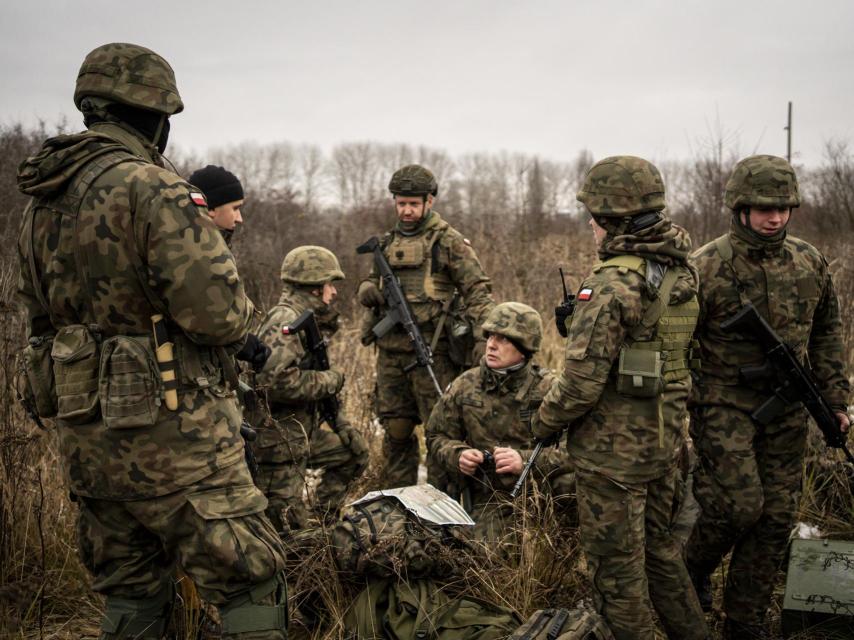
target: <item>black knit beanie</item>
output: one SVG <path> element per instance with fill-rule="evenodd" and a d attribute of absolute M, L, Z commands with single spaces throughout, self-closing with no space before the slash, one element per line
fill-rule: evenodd
<path fill-rule="evenodd" d="M 223 167 L 211 165 L 207 166 L 194 172 L 189 178 L 189 182 L 198 188 L 204 193 L 209 210 L 224 204 L 244 199 L 244 191 L 238 178 Z"/>

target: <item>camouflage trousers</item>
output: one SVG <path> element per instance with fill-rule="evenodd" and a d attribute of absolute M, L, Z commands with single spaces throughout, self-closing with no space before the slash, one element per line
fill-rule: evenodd
<path fill-rule="evenodd" d="M 772 595 L 776 574 L 781 567 L 798 507 L 802 480 L 802 467 L 807 435 L 807 422 L 803 412 L 796 412 L 764 428 L 754 423 L 747 412 L 720 406 L 703 406 L 693 412 L 691 430 L 699 460 L 694 479 L 694 494 L 702 510 L 687 546 L 688 568 L 696 575 L 706 575 L 713 572 L 727 553 L 732 550 L 724 597 L 724 608 L 728 617 L 740 623 L 758 625 L 763 623 Z"/>
<path fill-rule="evenodd" d="M 309 501 L 315 515 L 321 519 L 336 519 L 343 500 L 351 484 L 360 477 L 367 465 L 367 453 L 357 456 L 350 448 L 346 447 L 334 432 L 316 427 L 308 440 L 305 456 L 299 461 L 275 464 L 261 462 L 256 483 L 266 496 L 269 502 L 267 514 L 277 531 L 284 532 L 291 530 L 304 529 L 309 526 L 313 518 L 302 497 L 307 486 L 307 469 L 323 469 L 322 481 L 309 492 Z"/>
<path fill-rule="evenodd" d="M 417 484 L 417 471 L 420 458 L 420 446 L 413 429 L 419 424 L 426 424 L 438 396 L 434 385 L 425 367 L 416 367 L 409 371 L 404 370 L 415 360 L 412 352 L 394 352 L 379 348 L 377 364 L 377 413 L 386 431 L 383 450 L 386 463 L 383 475 L 383 489 Z M 445 350 L 437 349 L 432 366 L 440 387 L 444 390 L 456 376 L 458 372 Z M 428 459 L 428 481 L 441 490 L 447 487 L 446 475 L 439 466 Z"/>
<path fill-rule="evenodd" d="M 647 483 L 622 483 L 598 473 L 577 469 L 577 495 L 582 547 L 585 553 L 597 608 L 604 617 L 617 640 L 656 638 L 650 605 L 650 600 L 669 638 L 687 640 L 708 638 L 709 632 L 702 611 L 682 557 L 681 548 L 670 530 L 680 502 L 682 482 L 677 468 L 663 476 Z"/>
<path fill-rule="evenodd" d="M 82 562 L 93 576 L 93 590 L 108 597 L 104 627 L 105 637 L 123 637 L 119 622 L 110 616 L 110 601 L 165 601 L 177 568 L 181 568 L 194 582 L 202 598 L 224 610 L 260 585 L 276 578 L 284 569 L 283 550 L 279 538 L 263 512 L 267 501 L 254 484 L 245 464 L 242 460 L 181 491 L 155 498 L 130 501 L 116 501 L 79 497 L 78 537 Z M 257 637 L 284 638 L 284 634 L 267 631 L 260 635 L 237 634 L 224 637 L 253 638 Z"/>

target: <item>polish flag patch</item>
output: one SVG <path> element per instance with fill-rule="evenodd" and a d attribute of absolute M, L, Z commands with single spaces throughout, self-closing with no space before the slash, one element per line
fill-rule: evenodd
<path fill-rule="evenodd" d="M 199 192 L 191 192 L 189 195 L 194 204 L 201 206 L 207 206 L 206 200 L 203 194 Z"/>
<path fill-rule="evenodd" d="M 583 288 L 579 293 L 577 297 L 577 301 L 588 301 L 592 298 L 593 290 L 589 288 Z"/>

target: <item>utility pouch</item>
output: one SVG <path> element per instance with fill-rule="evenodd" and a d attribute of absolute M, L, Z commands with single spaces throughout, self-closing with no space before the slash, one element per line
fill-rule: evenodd
<path fill-rule="evenodd" d="M 387 252 L 389 265 L 393 268 L 412 268 L 420 266 L 424 261 L 426 257 L 424 243 L 418 239 L 413 240 L 408 239 L 395 239 L 389 247 Z"/>
<path fill-rule="evenodd" d="M 660 395 L 664 387 L 662 375 L 662 363 L 661 352 L 652 350 L 623 347 L 620 352 L 617 376 L 617 390 L 620 394 L 631 397 L 650 398 Z"/>
<path fill-rule="evenodd" d="M 54 338 L 51 350 L 57 402 L 56 418 L 68 424 L 75 425 L 85 424 L 97 420 L 100 410 L 98 391 L 99 343 L 89 325 L 75 324 L 61 328 Z"/>
<path fill-rule="evenodd" d="M 161 402 L 161 382 L 151 340 L 148 336 L 129 336 L 117 335 L 106 340 L 103 344 L 99 377 L 101 411 L 105 425 L 112 429 L 124 429 L 150 427 L 156 423 Z"/>
<path fill-rule="evenodd" d="M 57 402 L 55 382 L 51 354 L 54 336 L 30 337 L 29 344 L 17 353 L 16 360 L 15 385 L 18 397 L 27 410 L 33 412 L 40 418 L 54 418 L 57 413 Z"/>

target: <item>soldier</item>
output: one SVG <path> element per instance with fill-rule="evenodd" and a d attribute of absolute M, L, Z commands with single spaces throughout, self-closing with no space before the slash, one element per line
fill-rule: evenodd
<path fill-rule="evenodd" d="M 93 590 L 107 597 L 101 638 L 160 638 L 165 630 L 173 592 L 171 579 L 176 561 L 193 580 L 204 598 L 219 607 L 225 639 L 286 638 L 287 610 L 281 542 L 263 512 L 267 501 L 254 485 L 245 462 L 235 392 L 226 385 L 222 363 L 243 345 L 252 313 L 231 254 L 207 213 L 204 197 L 181 178 L 159 166 L 169 131 L 169 117 L 184 109 L 170 65 L 156 53 L 134 44 L 114 43 L 96 48 L 85 58 L 73 94 L 88 131 L 47 139 L 40 152 L 21 165 L 18 188 L 33 198 L 25 211 L 19 243 L 20 267 L 19 292 L 27 309 L 30 350 L 48 345 L 56 391 L 42 396 L 43 417 L 55 417 L 61 459 L 71 494 L 79 506 L 80 553 L 84 564 L 93 575 Z M 153 328 L 156 313 L 157 343 L 174 342 L 174 358 L 155 356 Z"/>
<path fill-rule="evenodd" d="M 649 598 L 670 638 L 691 639 L 708 637 L 708 629 L 671 528 L 680 499 L 682 483 L 677 462 L 685 436 L 686 403 L 691 383 L 689 372 L 691 339 L 698 312 L 696 275 L 687 261 L 691 241 L 684 229 L 672 224 L 665 212 L 664 186 L 658 169 L 646 160 L 630 156 L 616 156 L 599 161 L 588 173 L 577 197 L 589 210 L 601 260 L 581 286 L 568 330 L 565 369 L 546 395 L 533 424 L 533 434 L 540 439 L 550 439 L 568 427 L 568 448 L 575 471 L 581 538 L 597 604 L 617 639 L 655 638 Z"/>
<path fill-rule="evenodd" d="M 243 188 L 239 178 L 222 166 L 208 165 L 191 173 L 188 181 L 203 192 L 207 201 L 208 213 L 229 245 L 233 235 L 237 229 L 237 225 L 243 224 L 242 209 L 245 200 Z"/>
<path fill-rule="evenodd" d="M 315 492 L 315 511 L 319 516 L 334 519 L 348 488 L 364 472 L 368 462 L 368 448 L 363 436 L 351 425 L 343 414 L 339 414 L 335 432 L 321 422 L 317 401 L 339 394 L 345 378 L 340 370 L 315 371 L 302 368 L 306 353 L 299 335 L 283 334 L 282 328 L 291 324 L 306 310 L 313 310 L 323 331 L 330 334 L 337 330 L 337 313 L 333 307 L 338 294 L 334 282 L 345 278 L 337 259 L 331 251 L 319 246 L 301 246 L 290 251 L 282 261 L 281 276 L 284 284 L 279 303 L 269 311 L 260 328 L 261 339 L 272 348 L 273 354 L 255 380 L 265 389 L 278 429 L 260 429 L 254 447 L 259 464 L 258 484 L 269 498 L 268 516 L 280 532 L 305 528 L 310 520 L 302 499 L 307 469 L 324 469 L 323 478 Z"/>
<path fill-rule="evenodd" d="M 744 383 L 739 376 L 740 367 L 761 364 L 765 357 L 755 336 L 721 330 L 721 323 L 751 301 L 779 336 L 810 365 L 826 398 L 837 412 L 841 430 L 848 431 L 847 401 L 850 387 L 844 374 L 842 330 L 837 299 L 826 259 L 815 247 L 786 233 L 792 210 L 800 204 L 797 178 L 788 161 L 771 155 L 747 157 L 737 164 L 726 186 L 725 204 L 733 212 L 729 232 L 697 250 L 693 256 L 700 273 L 700 319 L 696 335 L 700 343 L 702 364 L 692 398 L 691 434 L 700 460 L 694 479 L 694 494 L 702 509 L 688 545 L 687 562 L 702 602 L 711 607 L 710 575 L 728 552 L 732 551 L 725 591 L 726 632 L 730 638 L 763 637 L 765 615 L 798 507 L 809 418 L 800 403 L 792 406 L 782 415 L 763 427 L 750 416 L 772 393 L 773 379 Z"/>
<path fill-rule="evenodd" d="M 446 222 L 432 208 L 438 189 L 437 181 L 430 171 L 418 165 L 407 165 L 395 172 L 389 183 L 398 219 L 397 225 L 381 239 L 384 252 L 395 274 L 399 278 L 422 334 L 434 353 L 433 368 L 441 388 L 445 388 L 457 374 L 459 365 L 478 360 L 475 354 L 483 353 L 483 339 L 469 328 L 481 326 L 492 306 L 491 284 L 468 240 Z M 408 370 L 413 358 L 413 349 L 407 334 L 398 328 L 378 340 L 377 385 L 377 405 L 379 417 L 385 429 L 384 450 L 386 487 L 416 484 L 420 445 L 413 432 L 417 424 L 426 422 L 438 397 L 434 384 L 423 366 Z M 359 302 L 380 314 L 385 303 L 375 268 L 361 284 L 357 294 Z M 469 335 L 478 341 L 453 362 L 452 357 L 464 313 L 468 323 Z M 437 468 L 429 468 L 431 479 L 440 489 L 445 483 Z M 367 331 L 362 343 L 370 344 L 374 337 Z"/>
<path fill-rule="evenodd" d="M 239 179 L 233 173 L 220 166 L 208 165 L 191 174 L 188 181 L 203 192 L 207 205 L 208 214 L 221 233 L 229 248 L 238 224 L 243 224 L 242 209 L 245 201 L 243 188 Z M 246 362 L 256 371 L 262 369 L 270 353 L 270 348 L 257 338 L 255 333 L 249 332 L 243 347 L 235 356 L 238 360 Z M 264 316 L 257 307 L 254 316 L 259 320 Z M 251 326 L 257 328 L 254 321 Z"/>
<path fill-rule="evenodd" d="M 441 400 L 434 406 L 426 431 L 429 454 L 451 476 L 467 476 L 471 516 L 476 521 L 475 534 L 494 542 L 504 535 L 513 511 L 508 495 L 531 452 L 530 420 L 554 380 L 554 375 L 530 361 L 542 342 L 542 324 L 540 316 L 533 308 L 518 302 L 506 302 L 493 308 L 482 327 L 483 334 L 487 339 L 485 356 L 478 367 L 472 368 L 455 379 Z M 567 453 L 550 448 L 538 458 L 535 467 L 536 474 L 559 492 L 571 492 L 572 479 Z M 485 465 L 485 453 L 493 459 Z"/>

